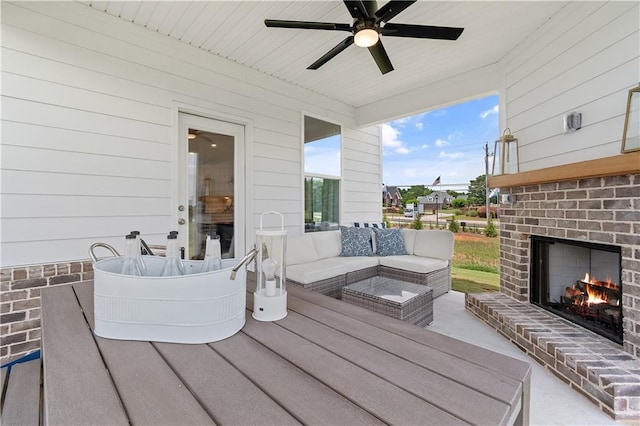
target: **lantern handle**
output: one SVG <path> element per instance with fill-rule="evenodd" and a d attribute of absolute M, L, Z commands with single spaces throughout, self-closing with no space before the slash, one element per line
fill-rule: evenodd
<path fill-rule="evenodd" d="M 280 216 L 281 222 L 281 231 L 285 230 L 284 229 L 284 215 L 276 211 L 268 211 L 263 213 L 262 213 L 260 217 L 260 228 L 262 231 L 263 227 L 263 217 L 266 215 L 270 214 L 274 214 Z"/>
<path fill-rule="evenodd" d="M 503 133 L 500 139 L 503 142 L 510 142 L 517 141 L 517 139 L 511 132 L 510 128 L 506 128 Z"/>

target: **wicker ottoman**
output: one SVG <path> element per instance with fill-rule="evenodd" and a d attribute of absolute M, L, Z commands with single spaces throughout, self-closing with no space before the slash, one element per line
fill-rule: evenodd
<path fill-rule="evenodd" d="M 420 326 L 425 326 L 433 321 L 432 289 L 426 286 L 402 281 L 390 278 L 376 276 L 342 287 L 342 301 Z"/>

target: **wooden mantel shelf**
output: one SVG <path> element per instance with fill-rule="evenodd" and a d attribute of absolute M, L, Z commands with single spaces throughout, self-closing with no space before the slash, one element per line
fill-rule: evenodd
<path fill-rule="evenodd" d="M 556 182 L 589 178 L 640 173 L 640 151 L 633 152 L 595 160 L 591 160 L 513 174 L 493 176 L 488 179 L 488 186 L 492 188 L 504 188 L 536 184 Z"/>

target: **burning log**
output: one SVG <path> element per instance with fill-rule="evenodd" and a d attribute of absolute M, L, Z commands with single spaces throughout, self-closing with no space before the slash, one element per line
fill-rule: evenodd
<path fill-rule="evenodd" d="M 574 298 L 582 295 L 583 291 L 578 288 L 575 288 L 575 286 L 569 286 L 565 288 L 565 290 L 564 297 L 568 299 L 574 299 Z"/>

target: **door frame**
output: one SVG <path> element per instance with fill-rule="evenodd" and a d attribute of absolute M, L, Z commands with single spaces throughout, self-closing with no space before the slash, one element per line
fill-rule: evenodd
<path fill-rule="evenodd" d="M 253 121 L 248 119 L 176 103 L 174 107 L 174 132 L 172 180 L 172 218 L 174 227 L 178 227 L 178 219 L 183 218 L 188 224 L 188 208 L 183 211 L 178 210 L 179 205 L 187 205 L 187 181 L 182 173 L 186 173 L 186 154 L 188 150 L 181 145 L 189 127 L 201 128 L 202 130 L 234 136 L 235 140 L 234 155 L 234 257 L 242 257 L 250 243 L 248 239 L 253 228 L 249 225 L 253 210 L 253 157 L 251 148 L 253 137 Z M 179 235 L 181 245 L 188 247 L 188 233 L 182 231 Z"/>

